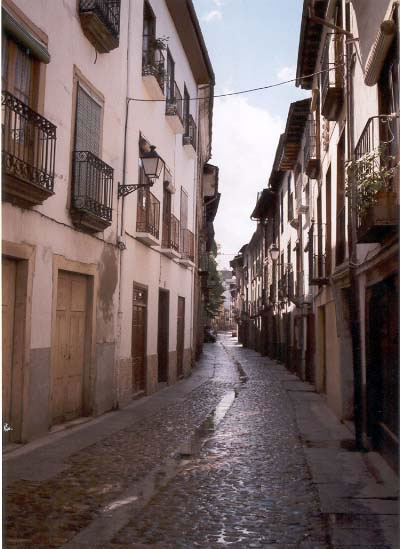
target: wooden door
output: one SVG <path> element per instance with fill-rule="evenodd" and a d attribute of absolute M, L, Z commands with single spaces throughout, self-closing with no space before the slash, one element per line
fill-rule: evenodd
<path fill-rule="evenodd" d="M 56 328 L 55 357 L 53 365 L 52 386 L 52 424 L 58 423 L 76 418 L 83 414 L 85 349 L 87 317 L 87 300 L 88 286 L 87 277 L 69 272 L 59 271 L 56 312 Z"/>
<path fill-rule="evenodd" d="M 183 374 L 184 354 L 184 341 L 185 319 L 185 298 L 179 296 L 178 299 L 177 325 L 177 376 L 182 378 Z"/>
<path fill-rule="evenodd" d="M 169 292 L 160 288 L 159 293 L 158 329 L 158 382 L 168 382 L 168 361 L 169 339 Z"/>
<path fill-rule="evenodd" d="M 3 425 L 7 423 L 11 428 L 12 424 L 11 412 L 12 400 L 13 355 L 14 341 L 15 307 L 17 261 L 3 257 L 2 266 L 2 385 L 2 403 Z M 9 434 L 12 431 L 3 431 L 3 440 L 8 441 L 10 437 Z"/>
<path fill-rule="evenodd" d="M 144 391 L 146 387 L 146 338 L 147 316 L 147 290 L 134 285 L 133 290 L 133 305 L 132 328 L 132 392 L 136 393 L 140 391 Z"/>
<path fill-rule="evenodd" d="M 374 448 L 379 449 L 397 471 L 398 465 L 399 410 L 398 393 L 399 382 L 398 377 L 398 311 L 397 307 L 398 293 L 398 285 L 397 276 L 393 276 L 367 289 L 367 363 L 366 374 L 367 396 L 367 431 Z"/>

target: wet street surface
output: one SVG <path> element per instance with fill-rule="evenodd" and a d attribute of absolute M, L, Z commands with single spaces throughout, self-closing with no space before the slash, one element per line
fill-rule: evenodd
<path fill-rule="evenodd" d="M 34 453 L 29 467 L 29 456 L 6 462 L 7 484 L 5 491 L 4 527 L 6 531 L 5 547 L 38 548 L 64 547 L 73 549 L 99 547 L 110 549 L 147 548 L 218 548 L 226 546 L 234 548 L 301 548 L 362 547 L 390 548 L 373 525 L 369 527 L 375 538 L 360 544 L 361 525 L 354 544 L 339 542 L 333 546 L 330 534 L 333 519 L 340 520 L 338 514 L 322 512 L 319 494 L 307 461 L 306 448 L 298 431 L 293 404 L 284 385 L 293 382 L 293 376 L 277 363 L 241 347 L 229 335 L 222 335 L 216 344 L 206 344 L 201 364 L 196 368 L 207 367 L 209 375 L 190 391 L 179 393 L 179 383 L 165 397 L 162 405 L 139 418 L 135 410 L 114 412 L 124 416 L 124 428 L 115 427 L 96 441 L 72 453 L 54 466 L 35 467 Z"/>

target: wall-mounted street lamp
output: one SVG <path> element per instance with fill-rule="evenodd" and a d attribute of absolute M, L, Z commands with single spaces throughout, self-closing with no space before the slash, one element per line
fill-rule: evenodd
<path fill-rule="evenodd" d="M 272 261 L 274 262 L 278 261 L 279 257 L 279 248 L 278 248 L 275 243 L 270 249 L 270 256 Z"/>
<path fill-rule="evenodd" d="M 118 186 L 118 197 L 123 197 L 143 187 L 150 187 L 154 184 L 155 180 L 159 178 L 164 164 L 164 162 L 155 150 L 155 146 L 151 144 L 150 151 L 142 152 L 140 157 L 146 181 L 146 183 L 141 183 L 128 185 L 120 184 Z"/>

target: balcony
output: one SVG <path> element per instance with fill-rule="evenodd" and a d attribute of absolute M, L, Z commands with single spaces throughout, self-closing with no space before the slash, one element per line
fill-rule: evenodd
<path fill-rule="evenodd" d="M 183 117 L 183 110 L 182 95 L 175 81 L 173 84 L 173 90 L 168 90 L 168 80 L 167 83 L 167 91 L 166 110 L 166 114 L 167 120 L 171 128 L 175 134 L 181 134 L 184 132 Z"/>
<path fill-rule="evenodd" d="M 184 125 L 183 146 L 185 150 L 186 150 L 190 157 L 195 158 L 196 156 L 197 129 L 193 116 L 189 114 L 184 121 Z"/>
<path fill-rule="evenodd" d="M 297 230 L 299 226 L 299 222 L 297 214 L 295 214 L 294 201 L 294 199 L 293 192 L 291 192 L 288 199 L 288 221 L 291 226 Z"/>
<path fill-rule="evenodd" d="M 305 251 L 308 251 L 309 263 L 309 285 L 314 285 L 321 286 L 329 284 L 329 279 L 326 273 L 326 256 L 325 252 L 326 240 L 326 229 L 325 224 L 316 223 L 312 223 L 309 233 L 309 240 Z"/>
<path fill-rule="evenodd" d="M 306 174 L 313 179 L 317 179 L 319 174 L 320 166 L 320 151 L 317 124 L 310 114 L 305 130 L 304 155 L 304 169 Z"/>
<path fill-rule="evenodd" d="M 90 41 L 99 53 L 108 53 L 119 46 L 120 20 L 120 0 L 79 0 L 79 15 L 83 31 L 88 40 Z"/>
<path fill-rule="evenodd" d="M 359 243 L 369 243 L 380 242 L 387 236 L 393 234 L 396 230 L 398 222 L 396 202 L 397 197 L 393 183 L 393 179 L 396 175 L 396 165 L 393 159 L 398 153 L 395 140 L 389 138 L 397 134 L 396 119 L 389 120 L 386 116 L 377 116 L 369 119 L 355 148 L 356 168 L 354 175 L 357 187 L 356 206 L 358 214 L 357 225 L 357 237 Z"/>
<path fill-rule="evenodd" d="M 169 214 L 168 218 L 163 220 L 162 229 L 162 235 L 161 252 L 168 257 L 172 259 L 176 258 L 180 258 L 179 247 L 179 243 L 180 225 L 179 221 L 173 214 Z"/>
<path fill-rule="evenodd" d="M 203 277 L 204 275 L 204 277 L 208 275 L 209 267 L 209 253 L 207 252 L 203 252 L 199 254 L 199 263 L 198 267 L 199 275 Z"/>
<path fill-rule="evenodd" d="M 180 263 L 181 263 L 187 266 L 194 267 L 194 235 L 189 229 L 183 228 L 185 229 L 181 229 L 181 241 L 180 246 L 181 258 Z"/>
<path fill-rule="evenodd" d="M 160 201 L 147 189 L 140 189 L 138 192 L 136 231 L 136 238 L 143 243 L 149 246 L 155 246 L 159 245 L 159 233 L 160 211 Z"/>
<path fill-rule="evenodd" d="M 343 106 L 344 100 L 344 34 L 328 33 L 326 37 L 321 60 L 321 71 L 326 71 L 321 73 L 321 112 L 324 117 L 331 121 L 337 121 Z"/>
<path fill-rule="evenodd" d="M 156 100 L 160 100 L 164 99 L 165 77 L 165 58 L 161 47 L 158 47 L 158 42 L 154 39 L 149 39 L 148 46 L 142 53 L 142 77 L 147 90 L 152 99 Z"/>
<path fill-rule="evenodd" d="M 92 153 L 88 151 L 75 151 L 73 154 L 73 190 L 71 216 L 74 224 L 83 230 L 94 233 L 102 231 L 110 225 L 112 221 L 113 175 L 113 169 Z"/>
<path fill-rule="evenodd" d="M 3 181 L 2 189 L 3 199 L 17 204 L 23 207 L 30 207 L 40 204 L 54 194 L 56 136 L 56 126 L 30 108 L 21 101 L 8 92 L 2 92 L 2 159 Z"/>

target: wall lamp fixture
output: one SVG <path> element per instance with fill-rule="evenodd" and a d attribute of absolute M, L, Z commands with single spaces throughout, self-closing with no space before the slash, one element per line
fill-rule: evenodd
<path fill-rule="evenodd" d="M 275 243 L 270 249 L 269 253 L 270 253 L 271 260 L 274 262 L 278 261 L 279 257 L 279 248 L 278 248 Z"/>
<path fill-rule="evenodd" d="M 145 177 L 148 182 L 127 185 L 121 184 L 118 185 L 118 197 L 123 197 L 143 187 L 150 187 L 154 184 L 155 180 L 159 178 L 164 164 L 164 162 L 155 150 L 155 146 L 151 144 L 150 151 L 142 152 L 140 156 Z"/>

